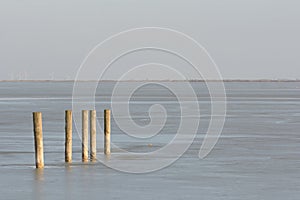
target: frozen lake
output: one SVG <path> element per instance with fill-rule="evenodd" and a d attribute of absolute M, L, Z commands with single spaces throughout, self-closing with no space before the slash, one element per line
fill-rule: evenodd
<path fill-rule="evenodd" d="M 64 164 L 64 110 L 72 108 L 72 82 L 0 82 L 0 110 L 1 114 L 0 125 L 0 199 L 143 199 L 271 199 L 300 199 L 300 82 L 225 82 L 227 97 L 227 115 L 225 125 L 219 141 L 210 154 L 204 159 L 198 159 L 198 153 L 210 120 L 210 104 L 208 92 L 204 83 L 198 82 L 191 83 L 198 97 L 198 101 L 201 111 L 201 123 L 196 137 L 193 143 L 180 159 L 171 165 L 155 172 L 143 174 L 130 174 L 111 169 L 98 162 L 85 164 L 81 164 L 81 149 L 80 132 L 73 128 L 73 164 L 69 166 Z M 162 104 L 168 112 L 168 118 L 164 127 L 158 135 L 147 139 L 136 139 L 126 136 L 112 120 L 112 141 L 122 149 L 136 153 L 153 151 L 161 148 L 172 139 L 178 128 L 178 121 L 181 115 L 179 105 L 175 96 L 164 88 L 154 84 L 149 84 L 134 93 L 130 102 L 131 117 L 138 125 L 145 125 L 149 124 L 148 108 L 154 104 Z M 41 111 L 43 115 L 43 125 L 45 156 L 45 170 L 36 170 L 34 166 L 34 150 L 32 124 L 32 111 Z M 96 109 L 98 113 L 98 121 L 102 125 L 103 117 L 103 109 L 110 108 L 110 96 L 114 83 L 110 82 L 100 83 L 96 93 Z M 127 161 L 135 158 L 123 156 L 121 152 L 115 152 L 112 148 L 112 159 L 121 159 Z M 97 133 L 98 145 L 98 158 L 102 156 L 103 147 L 101 143 L 102 134 L 99 129 Z M 173 86 L 180 89 L 182 82 L 172 82 Z M 84 83 L 88 88 L 90 83 Z"/>

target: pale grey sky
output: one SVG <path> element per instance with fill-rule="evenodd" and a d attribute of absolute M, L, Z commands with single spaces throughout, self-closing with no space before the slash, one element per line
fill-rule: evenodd
<path fill-rule="evenodd" d="M 0 79 L 73 79 L 81 63 L 90 50 L 96 45 L 110 36 L 124 30 L 139 27 L 151 26 L 171 28 L 188 34 L 204 46 L 218 65 L 224 79 L 286 79 L 300 79 L 300 0 L 190 0 L 186 1 L 170 0 L 153 0 L 149 1 L 141 0 L 87 0 L 83 1 L 73 0 L 46 0 L 42 1 L 34 0 L 1 0 L 0 5 L 0 64 L 1 70 Z"/>

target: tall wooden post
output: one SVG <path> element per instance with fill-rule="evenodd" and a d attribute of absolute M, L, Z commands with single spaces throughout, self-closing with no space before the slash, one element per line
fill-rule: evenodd
<path fill-rule="evenodd" d="M 33 112 L 33 119 L 34 133 L 35 151 L 36 168 L 44 168 L 44 158 L 43 141 L 42 124 L 42 113 L 40 112 Z"/>
<path fill-rule="evenodd" d="M 88 110 L 83 110 L 82 113 L 82 160 L 83 162 L 87 162 L 88 160 Z"/>
<path fill-rule="evenodd" d="M 110 134 L 111 130 L 110 117 L 110 110 L 106 109 L 105 111 L 104 109 L 104 152 L 106 155 L 110 155 L 111 151 L 110 153 L 110 136 L 111 138 Z"/>
<path fill-rule="evenodd" d="M 66 110 L 65 113 L 65 162 L 70 163 L 72 162 L 72 111 L 70 110 Z"/>
<path fill-rule="evenodd" d="M 91 160 L 95 160 L 96 158 L 96 150 L 97 152 L 96 147 L 96 110 L 90 110 L 90 156 Z"/>

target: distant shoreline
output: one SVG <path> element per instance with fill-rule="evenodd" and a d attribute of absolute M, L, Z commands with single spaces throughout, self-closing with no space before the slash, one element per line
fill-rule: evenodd
<path fill-rule="evenodd" d="M 265 79 L 252 79 L 254 80 L 248 79 L 250 80 L 244 79 L 227 79 L 225 80 L 124 80 L 120 81 L 114 80 L 99 80 L 101 81 L 93 80 L 76 80 L 76 82 L 300 82 L 300 80 L 278 79 L 279 80 Z M 75 80 L 0 80 L 0 82 L 75 82 Z"/>

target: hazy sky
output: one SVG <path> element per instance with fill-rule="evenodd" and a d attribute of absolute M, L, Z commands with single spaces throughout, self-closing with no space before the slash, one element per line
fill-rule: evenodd
<path fill-rule="evenodd" d="M 1 70 L 0 79 L 67 79 L 73 79 L 81 63 L 90 50 L 96 45 L 108 37 L 121 31 L 132 28 L 150 26 L 171 28 L 188 34 L 204 46 L 218 65 L 224 79 L 258 79 L 265 78 L 269 79 L 284 78 L 294 79 L 300 77 L 300 0 L 294 0 L 162 0 L 97 0 L 93 1 L 87 0 L 83 1 L 71 0 L 46 0 L 42 1 L 34 0 L 1 0 L 0 5 L 0 64 Z"/>

